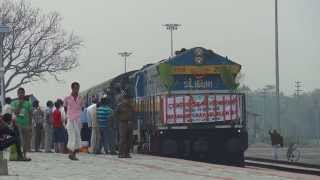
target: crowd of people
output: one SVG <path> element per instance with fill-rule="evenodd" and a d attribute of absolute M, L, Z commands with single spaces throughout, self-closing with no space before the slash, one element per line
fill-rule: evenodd
<path fill-rule="evenodd" d="M 28 161 L 32 160 L 27 156 L 27 152 L 63 153 L 68 154 L 68 158 L 72 160 L 79 160 L 77 155 L 80 151 L 95 154 L 103 154 L 118 155 L 119 158 L 130 158 L 130 141 L 132 134 L 130 131 L 130 123 L 134 115 L 134 111 L 130 101 L 130 97 L 125 94 L 121 96 L 115 106 L 111 106 L 110 97 L 104 96 L 100 99 L 93 99 L 91 104 L 85 106 L 85 102 L 79 94 L 80 84 L 74 81 L 71 85 L 71 94 L 62 99 L 58 99 L 54 102 L 50 100 L 46 102 L 46 108 L 41 108 L 38 100 L 31 102 L 25 94 L 25 90 L 22 87 L 17 90 L 17 98 L 13 101 L 8 96 L 5 100 L 5 105 L 2 109 L 2 113 L 0 117 L 0 151 L 4 149 L 8 148 L 10 152 L 10 160 L 23 161 Z"/>

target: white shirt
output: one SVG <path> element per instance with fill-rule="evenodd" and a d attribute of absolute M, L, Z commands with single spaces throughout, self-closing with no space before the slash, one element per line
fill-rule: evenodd
<path fill-rule="evenodd" d="M 87 112 L 91 119 L 91 123 L 88 124 L 90 128 L 91 127 L 98 127 L 96 115 L 96 104 L 93 104 L 87 107 Z"/>

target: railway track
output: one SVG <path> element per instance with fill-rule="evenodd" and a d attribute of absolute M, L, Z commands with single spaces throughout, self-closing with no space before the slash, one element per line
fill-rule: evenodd
<path fill-rule="evenodd" d="M 296 173 L 304 174 L 315 175 L 320 176 L 320 165 L 306 164 L 307 163 L 292 162 L 284 161 L 274 160 L 259 158 L 250 157 L 246 157 L 245 159 L 245 163 L 246 167 L 250 167 L 251 166 L 278 170 Z"/>

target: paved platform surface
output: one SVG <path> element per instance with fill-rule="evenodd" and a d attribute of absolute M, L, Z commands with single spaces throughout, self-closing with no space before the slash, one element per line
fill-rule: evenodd
<path fill-rule="evenodd" d="M 305 146 L 300 146 L 298 148 L 301 154 L 300 156 L 300 160 L 298 162 L 304 163 L 315 164 L 320 165 L 320 146 L 307 147 Z M 265 144 L 253 144 L 255 145 L 250 145 L 248 149 L 245 154 L 250 157 L 256 157 L 261 158 L 272 159 L 272 150 L 271 145 Z M 284 147 L 279 149 L 279 160 L 283 160 L 286 161 L 287 159 L 286 160 L 287 147 Z"/>
<path fill-rule="evenodd" d="M 106 179 L 111 180 L 127 180 L 131 179 L 144 180 L 177 180 L 181 179 L 186 180 L 207 180 L 211 179 L 226 180 L 266 180 L 270 179 L 277 180 L 293 179 L 314 180 L 319 180 L 320 177 L 315 176 L 292 173 L 278 171 L 251 167 L 243 168 L 210 164 L 176 159 L 134 154 L 132 159 L 120 159 L 115 156 L 105 155 L 101 155 L 79 154 L 80 161 L 72 161 L 68 159 L 66 155 L 62 154 L 31 153 L 32 162 L 9 162 L 9 176 L 0 176 L 0 180 L 102 180 Z"/>

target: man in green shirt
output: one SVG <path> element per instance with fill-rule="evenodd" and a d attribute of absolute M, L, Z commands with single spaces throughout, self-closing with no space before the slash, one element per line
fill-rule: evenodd
<path fill-rule="evenodd" d="M 27 150 L 28 151 L 30 151 L 31 139 L 31 123 L 32 107 L 31 103 L 25 95 L 25 91 L 24 88 L 19 88 L 17 92 L 18 99 L 16 100 L 11 103 L 13 113 L 15 114 L 16 120 L 16 124 L 19 126 L 22 143 L 23 155 L 25 159 L 30 159 L 26 157 Z"/>

